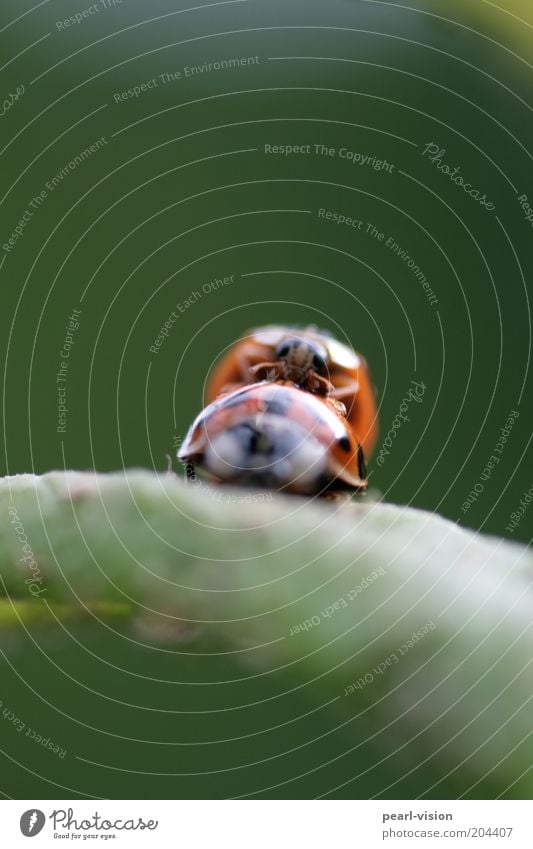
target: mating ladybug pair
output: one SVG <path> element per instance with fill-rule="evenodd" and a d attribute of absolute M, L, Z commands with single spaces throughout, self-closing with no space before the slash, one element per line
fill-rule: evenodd
<path fill-rule="evenodd" d="M 301 329 L 282 326 L 268 326 L 251 331 L 238 341 L 220 361 L 207 385 L 205 400 L 207 405 L 193 423 L 177 456 L 185 465 L 188 477 L 194 477 L 196 465 L 218 482 L 260 486 L 293 493 L 329 495 L 364 490 L 367 486 L 364 456 L 371 452 L 377 436 L 377 414 L 375 396 L 365 360 L 353 350 L 313 327 Z"/>

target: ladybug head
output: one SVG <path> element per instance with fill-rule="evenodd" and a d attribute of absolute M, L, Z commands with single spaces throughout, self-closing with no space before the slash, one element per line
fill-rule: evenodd
<path fill-rule="evenodd" d="M 303 372 L 311 369 L 320 375 L 324 375 L 327 371 L 327 352 L 323 347 L 316 343 L 300 337 L 290 337 L 285 339 L 277 346 L 275 354 L 277 360 L 284 362 L 290 371 L 296 371 Z"/>

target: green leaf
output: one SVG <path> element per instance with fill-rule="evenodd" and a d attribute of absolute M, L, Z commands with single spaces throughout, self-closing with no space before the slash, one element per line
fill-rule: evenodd
<path fill-rule="evenodd" d="M 532 793 L 530 720 L 533 691 L 532 592 L 533 556 L 527 547 L 467 531 L 435 515 L 403 507 L 370 502 L 332 503 L 184 483 L 181 479 L 134 470 L 122 474 L 58 473 L 13 476 L 0 482 L 0 510 L 5 519 L 0 529 L 1 575 L 6 600 L 0 609 L 0 629 L 13 622 L 13 599 L 26 616 L 54 604 L 60 619 L 84 604 L 104 615 L 117 615 L 163 627 L 166 640 L 201 639 L 224 650 L 247 649 L 236 657 L 246 675 L 282 669 L 297 686 L 308 681 L 345 721 L 353 717 L 354 744 L 376 737 L 376 765 L 384 758 L 382 785 L 386 786 L 386 753 L 403 751 L 407 772 L 429 763 L 439 791 L 449 787 L 448 771 L 464 789 L 483 781 L 502 791 L 523 774 L 520 793 Z"/>

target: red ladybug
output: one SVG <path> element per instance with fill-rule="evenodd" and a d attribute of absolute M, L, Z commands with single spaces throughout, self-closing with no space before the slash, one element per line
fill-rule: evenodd
<path fill-rule="evenodd" d="M 287 492 L 311 495 L 365 490 L 367 483 L 362 449 L 345 417 L 340 413 L 336 402 L 296 387 L 292 383 L 267 381 L 240 388 L 222 396 L 206 407 L 193 423 L 178 454 L 178 458 L 185 463 L 188 477 L 194 479 L 196 464 L 218 482 L 266 487 Z"/>
<path fill-rule="evenodd" d="M 346 409 L 346 416 L 353 429 L 357 441 L 361 444 L 367 457 L 371 452 L 377 439 L 378 425 L 375 395 L 366 360 L 360 355 L 328 334 L 313 327 L 297 328 L 289 326 L 271 325 L 250 331 L 231 348 L 216 366 L 208 382 L 205 397 L 206 403 L 212 402 L 222 393 L 256 381 L 260 379 L 290 381 L 297 386 L 308 391 L 343 403 Z"/>

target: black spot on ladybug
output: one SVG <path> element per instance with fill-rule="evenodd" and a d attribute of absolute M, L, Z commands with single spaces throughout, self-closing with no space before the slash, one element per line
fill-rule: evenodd
<path fill-rule="evenodd" d="M 257 429 L 248 423 L 244 423 L 230 429 L 233 434 L 237 437 L 244 451 L 247 459 L 258 455 L 268 457 L 273 453 L 274 447 L 271 441 L 261 429 Z"/>
<path fill-rule="evenodd" d="M 327 489 L 332 483 L 332 478 L 330 474 L 324 473 L 320 475 L 320 476 L 317 482 L 317 487 L 318 491 L 328 490 Z"/>
<path fill-rule="evenodd" d="M 361 479 L 365 480 L 367 476 L 367 471 L 364 453 L 362 446 L 359 443 L 358 448 L 358 461 L 359 475 Z"/>
<path fill-rule="evenodd" d="M 349 437 L 347 435 L 343 435 L 338 441 L 338 443 L 343 450 L 347 452 L 350 451 L 351 446 L 350 443 Z"/>
<path fill-rule="evenodd" d="M 279 398 L 273 399 L 266 399 L 265 401 L 266 411 L 274 415 L 286 415 L 290 408 L 292 402 L 290 398 L 282 398 L 284 399 Z"/>
<path fill-rule="evenodd" d="M 249 453 L 253 455 L 264 452 L 266 446 L 263 438 L 261 433 L 253 429 L 250 429 L 249 442 L 248 447 Z"/>

